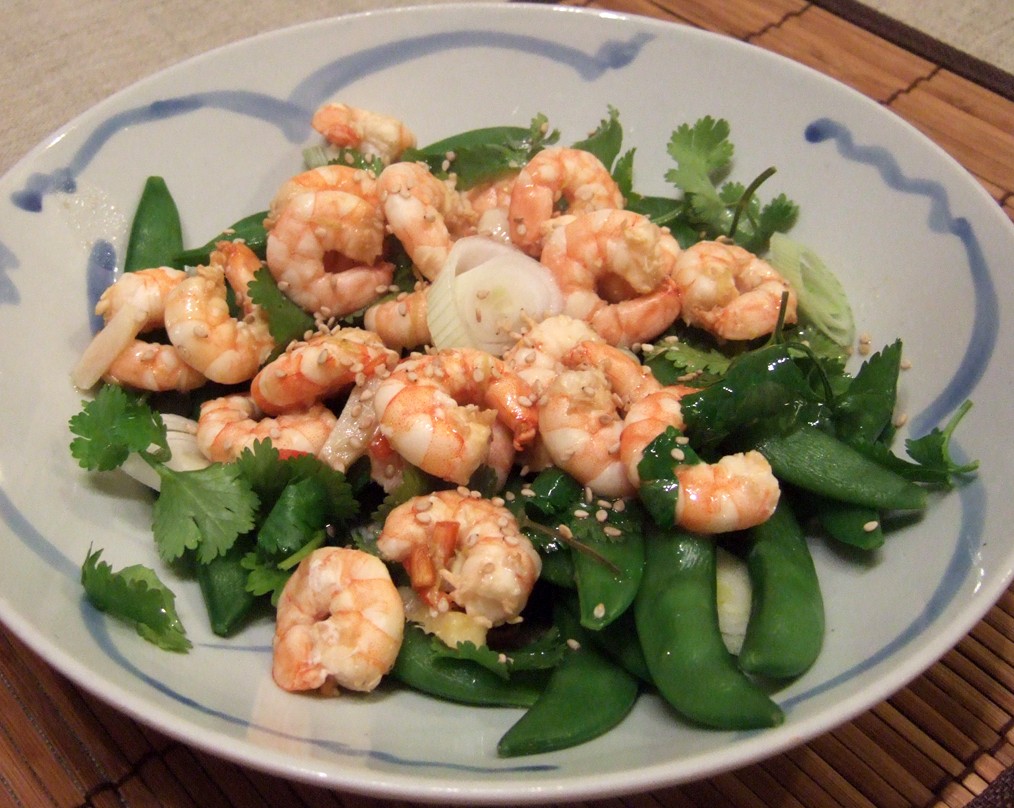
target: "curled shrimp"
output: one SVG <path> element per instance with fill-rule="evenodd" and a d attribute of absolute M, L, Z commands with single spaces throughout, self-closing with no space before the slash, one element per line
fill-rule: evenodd
<path fill-rule="evenodd" d="M 296 194 L 285 204 L 268 234 L 266 258 L 269 269 L 283 292 L 306 311 L 326 318 L 343 316 L 366 306 L 388 287 L 393 277 L 394 265 L 380 259 L 383 250 L 384 230 L 383 216 L 379 207 L 357 195 L 339 190 L 324 190 Z"/>
<path fill-rule="evenodd" d="M 392 668 L 402 643 L 405 620 L 403 603 L 385 564 L 377 557 L 356 549 L 324 546 L 302 560 L 284 587 L 278 603 L 273 649 L 273 678 L 280 687 L 289 691 L 300 691 L 337 686 L 356 691 L 372 691 Z"/>
<path fill-rule="evenodd" d="M 421 274 L 429 280 L 435 279 L 446 260 L 454 239 L 451 232 L 466 232 L 471 222 L 469 211 L 451 182 L 437 179 L 423 163 L 400 162 L 387 166 L 380 175 L 378 182 L 380 197 L 388 228 L 399 240 Z"/>
<path fill-rule="evenodd" d="M 392 510 L 377 541 L 382 556 L 404 566 L 409 575 L 413 590 L 432 609 L 438 612 L 459 609 L 487 628 L 518 620 L 541 570 L 541 560 L 531 543 L 521 532 L 512 513 L 504 506 L 459 490 L 445 490 L 411 499 Z"/>
<path fill-rule="evenodd" d="M 329 164 L 304 171 L 290 178 L 280 186 L 270 204 L 268 214 L 264 222 L 264 227 L 269 230 L 274 227 L 281 212 L 289 202 L 301 193 L 310 193 L 329 190 L 350 193 L 361 198 L 368 203 L 377 204 L 379 200 L 376 178 L 369 172 L 363 169 L 339 164 Z"/>
<path fill-rule="evenodd" d="M 565 199 L 568 214 L 608 208 L 623 208 L 624 202 L 621 190 L 600 160 L 590 152 L 568 148 L 547 148 L 537 153 L 520 171 L 513 186 L 509 208 L 510 237 L 518 247 L 535 256 L 540 255 L 547 226 L 555 214 L 557 203 Z"/>
<path fill-rule="evenodd" d="M 426 288 L 420 288 L 410 292 L 401 292 L 394 298 L 378 302 L 366 310 L 364 317 L 364 324 L 367 329 L 376 333 L 388 348 L 399 351 L 419 347 L 431 343 L 432 338 L 427 318 L 428 314 L 428 306 Z"/>
<path fill-rule="evenodd" d="M 511 429 L 514 447 L 521 450 L 536 434 L 538 415 L 529 386 L 495 357 L 478 349 L 452 349 L 429 355 L 416 355 L 400 363 L 378 387 L 374 400 L 381 433 L 405 460 L 433 475 L 461 484 L 466 484 L 476 469 L 488 459 L 493 425 L 497 417 Z"/>
<path fill-rule="evenodd" d="M 682 303 L 681 317 L 688 324 L 699 327 L 721 338 L 731 340 L 747 340 L 772 333 L 777 324 L 783 295 L 788 294 L 785 323 L 796 322 L 797 298 L 788 281 L 764 260 L 736 245 L 722 241 L 701 241 L 682 252 L 676 263 L 673 275 Z"/>
<path fill-rule="evenodd" d="M 201 405 L 196 437 L 199 449 L 210 461 L 226 463 L 236 459 L 246 449 L 252 447 L 254 443 L 270 439 L 274 448 L 317 455 L 337 422 L 333 413 L 322 404 L 316 404 L 301 410 L 281 414 L 273 418 L 266 418 L 251 396 L 235 394 L 206 401 Z"/>
<path fill-rule="evenodd" d="M 717 463 L 682 464 L 675 467 L 675 475 L 680 485 L 675 510 L 676 523 L 689 530 L 702 533 L 717 533 L 746 529 L 765 522 L 775 510 L 780 494 L 778 482 L 766 458 L 758 452 L 751 451 L 723 456 Z"/>
<path fill-rule="evenodd" d="M 175 346 L 138 339 L 139 334 L 163 327 L 165 323 L 165 301 L 170 292 L 187 278 L 186 272 L 167 267 L 158 267 L 127 273 L 105 290 L 96 305 L 95 312 L 103 317 L 105 325 L 90 344 L 74 372 L 74 380 L 81 387 L 88 388 L 100 377 L 113 384 L 151 391 L 177 390 L 183 392 L 202 386 L 207 380 L 203 374 L 186 363 Z"/>
<path fill-rule="evenodd" d="M 551 316 L 533 325 L 522 334 L 516 344 L 504 353 L 503 359 L 507 366 L 532 386 L 535 394 L 539 395 L 559 372 L 562 358 L 579 343 L 601 341 L 602 337 L 584 321 L 564 314 Z"/>
<path fill-rule="evenodd" d="M 553 379 L 540 399 L 539 418 L 539 433 L 544 447 L 553 463 L 601 496 L 614 497 L 632 496 L 635 492 L 619 456 L 623 420 L 605 374 L 598 368 L 564 370 Z"/>
<path fill-rule="evenodd" d="M 509 217 L 510 201 L 517 175 L 515 172 L 503 177 L 492 180 L 469 189 L 464 195 L 471 209 L 475 222 L 476 233 L 506 243 L 511 244 Z"/>
<path fill-rule="evenodd" d="M 187 363 L 202 372 L 208 379 L 225 384 L 235 384 L 252 378 L 275 345 L 269 330 L 265 313 L 250 301 L 247 291 L 248 285 L 261 265 L 259 258 L 242 242 L 223 241 L 218 243 L 207 267 L 198 267 L 195 274 L 182 282 L 166 297 L 165 324 L 170 339 Z M 241 321 L 231 315 L 226 295 L 226 280 L 235 292 L 237 303 L 246 314 Z"/>
<path fill-rule="evenodd" d="M 107 382 L 137 389 L 151 391 L 169 391 L 188 392 L 204 385 L 208 380 L 202 373 L 185 362 L 176 346 L 135 339 L 124 350 L 119 353 L 101 377 Z"/>
<path fill-rule="evenodd" d="M 603 209 L 561 218 L 546 239 L 540 260 L 552 273 L 564 296 L 564 313 L 586 321 L 611 344 L 629 346 L 652 339 L 666 330 L 680 313 L 680 298 L 671 275 L 680 252 L 680 246 L 670 234 L 640 214 L 626 210 Z"/>
<path fill-rule="evenodd" d="M 366 379 L 384 368 L 392 367 L 397 360 L 397 355 L 383 345 L 378 336 L 370 331 L 356 328 L 338 328 L 318 332 L 306 340 L 291 343 L 281 355 L 260 370 L 251 383 L 251 396 L 263 412 L 271 415 L 307 406 L 335 395 Z"/>
<path fill-rule="evenodd" d="M 563 370 L 549 385 L 540 399 L 540 436 L 553 463 L 566 471 L 597 494 L 613 497 L 629 496 L 636 492 L 636 485 L 629 479 L 620 450 L 626 411 L 637 401 L 658 391 L 661 386 L 649 370 L 628 353 L 600 340 L 586 340 L 579 343 L 564 354 L 560 361 Z"/>
<path fill-rule="evenodd" d="M 646 447 L 670 426 L 682 431 L 685 425 L 680 402 L 683 396 L 695 389 L 690 387 L 681 385 L 672 385 L 654 391 L 631 403 L 627 410 L 620 440 L 620 457 L 632 483 L 636 488 L 640 483 L 638 467 Z"/>
<path fill-rule="evenodd" d="M 312 126 L 331 143 L 339 147 L 356 149 L 369 156 L 379 157 L 385 164 L 395 160 L 407 149 L 416 146 L 416 138 L 404 123 L 394 117 L 341 103 L 327 103 L 318 108 L 312 119 Z"/>

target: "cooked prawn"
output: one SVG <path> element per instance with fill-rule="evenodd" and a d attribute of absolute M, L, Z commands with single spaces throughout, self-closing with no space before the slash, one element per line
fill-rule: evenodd
<path fill-rule="evenodd" d="M 206 377 L 184 361 L 174 345 L 136 339 L 139 334 L 163 327 L 165 322 L 165 302 L 167 295 L 188 277 L 184 271 L 166 267 L 158 267 L 126 273 L 104 291 L 95 307 L 95 312 L 103 317 L 105 324 L 87 348 L 73 374 L 76 383 L 83 388 L 90 387 L 99 377 L 111 383 L 149 391 L 188 391 L 201 386 L 207 381 Z"/>
<path fill-rule="evenodd" d="M 467 483 L 473 473 L 488 457 L 494 419 L 499 418 L 511 429 L 514 448 L 521 449 L 533 439 L 536 433 L 538 415 L 529 386 L 494 356 L 479 350 L 462 348 L 411 357 L 395 367 L 390 376 L 381 383 L 374 398 L 381 433 L 404 459 L 431 474 L 461 484 Z"/>
<path fill-rule="evenodd" d="M 625 347 L 652 339 L 666 330 L 680 313 L 680 300 L 671 274 L 681 251 L 679 245 L 669 232 L 660 228 L 644 216 L 629 210 L 603 209 L 561 218 L 546 239 L 540 260 L 552 273 L 564 297 L 564 313 L 585 320 L 610 343 Z"/>
<path fill-rule="evenodd" d="M 546 227 L 556 213 L 557 204 L 563 199 L 567 205 L 567 212 L 572 214 L 605 208 L 623 208 L 624 202 L 621 190 L 600 160 L 589 152 L 577 149 L 553 147 L 540 151 L 521 169 L 513 186 L 509 208 L 510 236 L 516 245 L 535 257 L 541 253 Z"/>
<path fill-rule="evenodd" d="M 251 396 L 235 394 L 209 400 L 201 405 L 196 437 L 201 452 L 212 462 L 230 462 L 255 443 L 270 439 L 274 448 L 317 454 L 327 439 L 337 420 L 333 413 L 322 404 L 316 404 L 301 410 L 282 414 L 273 418 L 266 418 Z"/>
<path fill-rule="evenodd" d="M 623 420 L 609 382 L 600 368 L 564 370 L 553 379 L 540 399 L 539 418 L 539 433 L 543 445 L 554 464 L 601 496 L 620 497 L 634 495 L 635 489 L 627 475 L 619 454 Z"/>
<path fill-rule="evenodd" d="M 380 198 L 388 228 L 399 240 L 421 274 L 429 280 L 435 279 L 446 260 L 454 239 L 452 233 L 465 234 L 471 225 L 470 213 L 462 198 L 455 190 L 452 182 L 438 179 L 429 170 L 425 164 L 412 162 L 398 162 L 385 167 L 378 180 Z"/>
<path fill-rule="evenodd" d="M 521 532 L 514 516 L 506 507 L 459 490 L 445 490 L 411 499 L 392 510 L 377 541 L 377 546 L 384 558 L 404 564 L 414 590 L 431 608 L 439 612 L 457 608 L 487 628 L 518 620 L 541 570 L 541 560 L 531 543 Z"/>
<path fill-rule="evenodd" d="M 731 340 L 748 340 L 771 333 L 777 325 L 783 295 L 788 294 L 785 323 L 796 322 L 797 298 L 788 281 L 765 261 L 737 245 L 720 241 L 701 241 L 685 250 L 677 260 L 673 274 L 682 304 L 681 318 L 688 324 L 699 327 L 721 338 Z"/>
<path fill-rule="evenodd" d="M 290 343 L 283 354 L 262 368 L 251 382 L 251 396 L 264 413 L 271 415 L 307 406 L 335 395 L 366 379 L 384 368 L 391 368 L 397 362 L 397 354 L 385 347 L 378 336 L 371 331 L 355 328 L 337 328 L 320 331 L 304 341 Z"/>
<path fill-rule="evenodd" d="M 648 367 L 640 363 L 635 356 L 622 349 L 598 340 L 587 340 L 579 343 L 565 353 L 560 362 L 566 367 L 576 369 L 591 367 L 600 369 L 607 381 L 618 405 L 625 411 L 632 403 L 660 389 L 661 385 Z"/>
<path fill-rule="evenodd" d="M 186 363 L 175 346 L 135 339 L 124 350 L 119 353 L 101 377 L 111 383 L 147 391 L 171 391 L 186 392 L 203 386 L 208 380 L 204 375 Z"/>
<path fill-rule="evenodd" d="M 402 643 L 405 621 L 403 602 L 383 561 L 361 550 L 341 547 L 324 547 L 314 551 L 301 562 L 285 585 L 278 602 L 273 653 L 273 678 L 279 686 L 288 691 L 310 690 L 334 685 L 356 691 L 372 691 L 393 666 Z"/>
<path fill-rule="evenodd" d="M 312 119 L 312 126 L 331 143 L 339 147 L 356 149 L 369 156 L 379 157 L 385 164 L 395 160 L 407 149 L 416 146 L 416 138 L 404 123 L 394 117 L 341 103 L 327 103 L 318 108 Z"/>
<path fill-rule="evenodd" d="M 511 244 L 509 217 L 510 201 L 517 175 L 513 173 L 505 177 L 498 178 L 469 189 L 464 195 L 471 208 L 477 234 Z"/>
<path fill-rule="evenodd" d="M 663 387 L 631 403 L 627 410 L 624 420 L 624 425 L 620 440 L 620 457 L 632 483 L 636 488 L 640 483 L 638 467 L 646 447 L 670 426 L 682 431 L 685 425 L 680 402 L 682 397 L 695 389 L 684 385 L 672 385 Z"/>
<path fill-rule="evenodd" d="M 145 315 L 140 322 L 139 333 L 161 328 L 164 324 L 165 300 L 168 294 L 188 276 L 185 271 L 167 267 L 157 267 L 124 273 L 102 293 L 95 307 L 95 314 L 102 316 L 107 323 L 120 309 L 128 306 Z"/>
<path fill-rule="evenodd" d="M 559 372 L 563 356 L 580 343 L 588 341 L 601 341 L 602 337 L 585 322 L 562 314 L 552 316 L 533 325 L 521 335 L 517 343 L 503 354 L 503 359 L 507 366 L 532 386 L 535 394 L 539 395 Z"/>
<path fill-rule="evenodd" d="M 427 319 L 428 307 L 426 288 L 420 288 L 410 292 L 402 292 L 393 298 L 376 303 L 365 311 L 364 324 L 367 329 L 376 332 L 385 345 L 394 350 L 400 351 L 407 348 L 415 348 L 431 343 L 432 338 Z"/>
<path fill-rule="evenodd" d="M 221 241 L 211 255 L 209 266 L 197 268 L 195 274 L 182 282 L 166 297 L 165 326 L 170 339 L 186 362 L 200 371 L 209 379 L 223 384 L 235 384 L 252 378 L 275 345 L 268 327 L 266 314 L 250 301 L 247 291 L 248 285 L 261 265 L 260 259 L 242 242 Z M 226 295 L 226 280 L 236 293 L 236 302 L 246 314 L 241 321 L 231 315 Z"/>
<path fill-rule="evenodd" d="M 383 216 L 379 206 L 351 193 L 334 189 L 296 194 L 286 203 L 268 234 L 266 255 L 268 267 L 284 293 L 306 311 L 326 318 L 343 316 L 366 306 L 388 287 L 393 277 L 394 265 L 380 259 L 383 250 L 384 230 Z"/>
<path fill-rule="evenodd" d="M 265 228 L 269 230 L 274 226 L 281 212 L 290 201 L 301 193 L 309 193 L 328 190 L 347 192 L 359 197 L 368 203 L 377 204 L 379 200 L 376 177 L 364 169 L 338 164 L 328 164 L 302 172 L 290 178 L 280 186 L 270 204 L 268 214 L 264 222 Z"/>
<path fill-rule="evenodd" d="M 676 466 L 675 474 L 680 486 L 674 513 L 677 524 L 689 530 L 702 533 L 719 533 L 750 528 L 766 521 L 774 511 L 780 496 L 779 484 L 766 458 L 758 452 L 752 451 L 724 456 L 716 463 L 685 464 Z"/>
<path fill-rule="evenodd" d="M 646 367 L 630 354 L 597 338 L 579 342 L 563 354 L 558 365 L 564 370 L 551 382 L 540 399 L 540 436 L 552 461 L 597 493 L 606 496 L 626 496 L 634 493 L 637 485 L 628 478 L 620 449 L 625 416 L 634 403 L 658 391 L 662 386 Z"/>

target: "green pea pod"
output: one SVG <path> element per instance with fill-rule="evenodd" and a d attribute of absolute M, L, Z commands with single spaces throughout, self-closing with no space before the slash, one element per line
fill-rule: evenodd
<path fill-rule="evenodd" d="M 601 735 L 619 724 L 631 710 L 638 694 L 637 680 L 596 650 L 585 634 L 565 609 L 558 609 L 558 621 L 566 637 L 578 640 L 578 647 L 567 652 L 563 661 L 553 671 L 541 696 L 498 742 L 498 755 L 505 757 L 545 753 L 578 745 Z"/>
<path fill-rule="evenodd" d="M 641 533 L 628 533 L 614 540 L 585 538 L 585 543 L 594 549 L 598 557 L 582 552 L 573 552 L 573 559 L 580 606 L 580 622 L 587 629 L 598 630 L 608 625 L 625 612 L 633 601 L 639 588 L 644 564 L 644 541 Z"/>
<path fill-rule="evenodd" d="M 595 646 L 629 673 L 646 683 L 652 684 L 651 676 L 637 635 L 633 609 L 628 609 L 615 620 L 598 630 L 586 632 L 588 636 Z M 567 606 L 573 614 L 579 615 L 577 602 L 568 602 Z"/>
<path fill-rule="evenodd" d="M 637 631 L 652 679 L 663 697 L 682 715 L 698 724 L 721 729 L 750 729 L 774 726 L 782 723 L 783 713 L 764 691 L 739 668 L 724 644 L 719 627 L 717 610 L 716 547 L 712 539 L 677 530 L 668 531 L 654 530 L 646 538 L 646 554 L 644 578 L 634 606 Z"/>
<path fill-rule="evenodd" d="M 865 550 L 876 549 L 884 544 L 884 535 L 880 520 L 880 513 L 874 508 L 815 497 L 813 509 L 818 521 L 830 537 L 840 542 Z"/>
<path fill-rule="evenodd" d="M 417 690 L 439 698 L 465 704 L 491 706 L 530 707 L 539 697 L 544 676 L 537 672 L 531 674 L 515 673 L 507 680 L 471 660 L 442 656 L 433 646 L 434 638 L 412 623 L 406 626 L 403 642 L 391 674 L 396 679 Z"/>
<path fill-rule="evenodd" d="M 124 271 L 128 272 L 149 268 L 172 265 L 174 257 L 183 249 L 182 228 L 177 207 L 163 178 L 158 176 L 151 176 L 146 180 L 132 223 L 124 264 Z"/>
<path fill-rule="evenodd" d="M 250 249 L 262 259 L 266 256 L 267 232 L 263 223 L 268 211 L 261 211 L 243 218 L 202 246 L 183 251 L 181 246 L 173 258 L 172 266 L 179 267 L 205 265 L 209 262 L 211 254 L 219 241 L 243 240 Z"/>
<path fill-rule="evenodd" d="M 196 575 L 208 615 L 211 628 L 216 635 L 225 637 L 231 635 L 239 628 L 251 611 L 257 599 L 246 587 L 249 571 L 240 564 L 245 551 L 236 546 L 226 555 L 219 556 L 206 563 L 197 564 Z"/>
<path fill-rule="evenodd" d="M 775 678 L 794 677 L 809 669 L 821 651 L 825 625 L 823 600 L 817 575 L 804 534 L 784 496 L 770 519 L 750 531 L 751 545 L 747 555 L 747 566 L 752 583 L 753 599 L 750 618 L 738 660 L 739 667 L 748 673 Z"/>
<path fill-rule="evenodd" d="M 927 496 L 924 489 L 864 455 L 840 440 L 814 427 L 803 425 L 786 434 L 764 436 L 755 447 L 768 459 L 776 476 L 799 487 L 832 499 L 880 510 L 921 510 L 927 506 Z"/>

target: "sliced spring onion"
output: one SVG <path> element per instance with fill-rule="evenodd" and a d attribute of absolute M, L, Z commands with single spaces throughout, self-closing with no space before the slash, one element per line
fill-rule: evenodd
<path fill-rule="evenodd" d="M 166 435 L 171 455 L 165 465 L 176 471 L 187 471 L 205 468 L 211 464 L 200 450 L 196 440 L 197 423 L 190 419 L 171 414 L 163 414 L 162 418 L 166 426 Z M 139 455 L 131 453 L 121 467 L 126 473 L 139 482 L 156 491 L 160 490 L 160 477 L 153 467 Z"/>
<path fill-rule="evenodd" d="M 801 320 L 812 325 L 839 345 L 847 348 L 855 338 L 855 326 L 852 311 L 844 289 L 837 278 L 818 256 L 808 248 L 780 233 L 775 233 L 770 240 L 770 262 L 792 285 L 797 294 L 799 316 Z"/>
<path fill-rule="evenodd" d="M 730 653 L 737 655 L 742 646 L 750 616 L 752 599 L 752 587 L 745 561 L 719 546 L 716 557 L 717 601 L 719 624 L 724 642 Z"/>
<path fill-rule="evenodd" d="M 147 318 L 147 312 L 130 303 L 126 303 L 118 309 L 101 330 L 94 336 L 71 373 L 71 378 L 74 385 L 81 390 L 87 390 L 92 388 L 113 363 L 117 356 L 125 350 L 138 335 Z"/>
<path fill-rule="evenodd" d="M 563 301 L 562 295 L 551 273 L 542 264 L 507 244 L 480 236 L 461 238 L 454 244 L 440 273 L 427 290 L 427 321 L 434 344 L 438 349 L 457 347 L 475 347 L 499 356 L 516 341 L 516 334 L 529 320 L 537 322 L 562 311 Z"/>

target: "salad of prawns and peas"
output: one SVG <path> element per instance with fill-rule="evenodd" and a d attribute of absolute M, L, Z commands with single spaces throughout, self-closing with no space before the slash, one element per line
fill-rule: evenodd
<path fill-rule="evenodd" d="M 468 130 L 421 149 L 400 121 L 342 105 L 325 105 L 314 120 L 328 141 L 304 151 L 307 171 L 285 185 L 268 210 L 255 212 L 201 247 L 185 251 L 176 203 L 161 178 L 149 177 L 135 214 L 122 276 L 98 305 L 107 319 L 72 376 L 82 390 L 102 383 L 70 423 L 72 455 L 88 471 L 123 467 L 156 490 L 152 532 L 160 559 L 193 571 L 214 633 L 227 637 L 276 610 L 273 675 L 285 689 L 370 690 L 386 675 L 424 693 L 462 703 L 526 708 L 497 746 L 502 757 L 547 752 L 593 739 L 622 721 L 641 692 L 655 691 L 692 724 L 723 729 L 764 728 L 783 720 L 771 691 L 809 669 L 822 647 L 825 611 L 807 537 L 819 533 L 866 552 L 885 542 L 885 514 L 925 509 L 928 487 L 947 488 L 976 467 L 952 462 L 947 444 L 967 402 L 944 428 L 906 442 L 907 459 L 892 451 L 897 385 L 904 362 L 900 340 L 875 353 L 860 339 L 861 367 L 845 371 L 857 336 L 842 287 L 814 253 L 786 236 L 799 211 L 783 194 L 763 204 L 757 194 L 773 168 L 746 185 L 730 180 L 733 150 L 728 123 L 708 117 L 675 128 L 668 143 L 673 196 L 643 196 L 634 187 L 634 150 L 623 151 L 619 115 L 613 108 L 588 137 L 564 149 L 542 114 L 529 125 Z M 88 599 L 167 651 L 186 652 L 191 645 L 168 590 L 152 569 L 138 564 L 115 571 L 90 547 L 80 575 Z M 134 290 L 118 316 L 106 297 L 134 273 L 150 298 Z M 209 326 L 226 329 L 214 356 L 205 356 Z M 346 353 L 343 371 L 323 376 L 331 352 Z M 154 331 L 138 338 L 144 314 L 154 316 Z M 399 186 L 378 191 L 398 171 Z M 142 373 L 113 372 L 114 361 Z"/>

